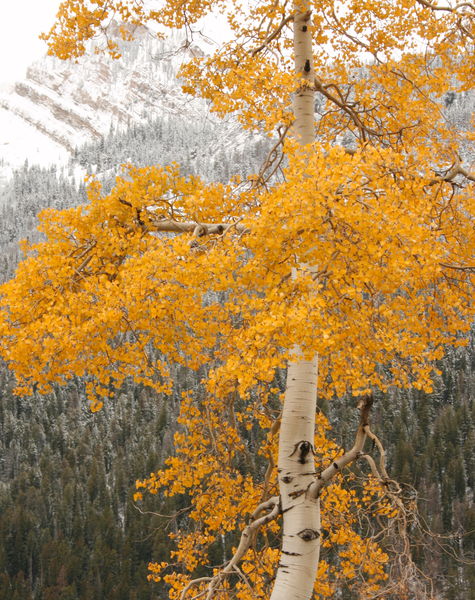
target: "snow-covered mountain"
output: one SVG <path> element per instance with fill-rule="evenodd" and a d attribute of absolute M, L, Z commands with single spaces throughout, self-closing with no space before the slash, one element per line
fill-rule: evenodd
<path fill-rule="evenodd" d="M 110 131 L 128 127 L 132 124 L 167 115 L 182 115 L 184 119 L 192 119 L 205 114 L 206 109 L 201 102 L 184 95 L 176 78 L 180 64 L 194 54 L 202 52 L 196 45 L 183 49 L 183 40 L 178 32 L 163 42 L 148 29 L 142 27 L 135 30 L 133 42 L 119 42 L 122 59 L 114 60 L 108 56 L 91 52 L 77 61 L 63 61 L 50 57 L 45 57 L 30 66 L 24 79 L 0 89 L 0 176 L 6 177 L 11 168 L 29 161 L 44 166 L 63 163 L 69 158 L 75 147 L 99 139 Z M 117 37 L 117 25 L 108 31 L 110 37 Z"/>

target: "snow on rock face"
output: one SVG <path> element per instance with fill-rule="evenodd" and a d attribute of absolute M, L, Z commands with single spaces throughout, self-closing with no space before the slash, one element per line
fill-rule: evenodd
<path fill-rule="evenodd" d="M 7 88 L 0 89 L 0 177 L 5 177 L 9 169 L 24 163 L 25 159 L 44 166 L 66 162 L 76 146 L 99 139 L 112 129 L 123 129 L 134 123 L 172 114 L 192 119 L 203 113 L 203 103 L 197 100 L 190 102 L 190 98 L 182 93 L 176 74 L 181 63 L 200 51 L 196 48 L 181 49 L 183 38 L 177 33 L 166 40 L 160 40 L 148 29 L 141 27 L 136 29 L 134 42 L 118 42 L 122 56 L 118 61 L 92 50 L 78 61 L 62 61 L 48 56 L 30 66 L 24 79 Z M 112 37 L 116 32 L 113 27 L 108 33 Z"/>

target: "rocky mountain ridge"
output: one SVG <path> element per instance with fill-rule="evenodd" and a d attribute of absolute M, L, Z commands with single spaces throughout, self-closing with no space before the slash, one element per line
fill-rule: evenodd
<path fill-rule="evenodd" d="M 25 78 L 0 90 L 0 167 L 3 171 L 0 176 L 7 177 L 12 169 L 24 163 L 25 159 L 32 163 L 47 166 L 66 162 L 77 147 L 95 140 L 99 140 L 111 130 L 119 130 L 153 119 L 179 115 L 186 119 L 204 118 L 208 109 L 202 101 L 192 99 L 183 93 L 176 75 L 181 63 L 202 51 L 196 44 L 184 48 L 182 35 L 177 32 L 163 41 L 143 26 L 134 30 L 134 42 L 118 41 L 122 59 L 115 60 L 105 55 L 92 52 L 76 61 L 64 61 L 51 57 L 42 58 L 29 67 Z M 112 38 L 117 39 L 119 26 L 114 25 L 109 32 Z"/>

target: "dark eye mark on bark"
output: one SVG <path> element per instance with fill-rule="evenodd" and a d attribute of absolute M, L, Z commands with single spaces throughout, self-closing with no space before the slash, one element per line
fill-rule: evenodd
<path fill-rule="evenodd" d="M 320 533 L 318 531 L 311 529 L 305 529 L 296 534 L 304 541 L 310 541 L 316 539 L 320 537 Z"/>

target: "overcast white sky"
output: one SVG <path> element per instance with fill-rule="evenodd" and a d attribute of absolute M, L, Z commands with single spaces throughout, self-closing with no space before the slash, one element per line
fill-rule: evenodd
<path fill-rule="evenodd" d="M 21 78 L 27 66 L 32 62 L 46 53 L 46 44 L 37 38 L 40 33 L 49 30 L 54 21 L 60 0 L 0 0 L 0 83 Z"/>

